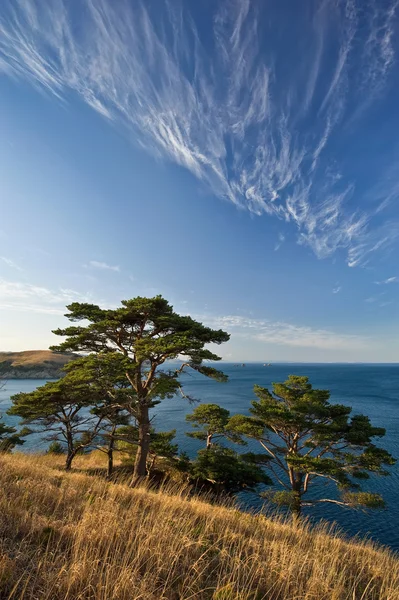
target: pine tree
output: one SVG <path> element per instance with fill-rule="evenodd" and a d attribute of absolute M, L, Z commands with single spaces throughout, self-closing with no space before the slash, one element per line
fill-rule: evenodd
<path fill-rule="evenodd" d="M 23 436 L 26 432 L 24 431 L 18 432 L 16 428 L 7 425 L 3 422 L 1 414 L 0 417 L 0 452 L 10 452 L 15 446 L 24 444 Z M 4 388 L 6 384 L 6 381 L 0 377 L 0 390 Z"/>
<path fill-rule="evenodd" d="M 385 467 L 394 464 L 395 460 L 388 452 L 374 445 L 373 438 L 385 436 L 385 429 L 372 426 L 368 417 L 363 415 L 350 416 L 351 408 L 340 404 L 330 404 L 330 391 L 313 389 L 307 378 L 292 375 L 283 383 L 274 383 L 272 394 L 268 389 L 255 385 L 254 390 L 258 400 L 252 402 L 251 416 L 234 415 L 227 426 L 242 435 L 257 440 L 266 454 L 268 467 L 283 490 L 274 494 L 274 501 L 289 506 L 295 515 L 300 515 L 303 506 L 310 506 L 320 503 L 333 503 L 348 507 L 361 506 L 372 508 L 384 506 L 381 495 L 361 491 L 358 481 L 370 478 L 370 474 L 387 475 Z M 310 487 L 316 480 L 328 480 L 340 489 L 341 495 L 339 500 L 329 497 L 312 499 L 307 496 Z"/>
<path fill-rule="evenodd" d="M 192 413 L 186 416 L 186 420 L 191 423 L 195 431 L 185 433 L 187 436 L 204 441 L 206 441 L 206 448 L 210 448 L 214 443 L 219 441 L 223 438 L 241 444 L 242 441 L 238 435 L 228 430 L 228 425 L 230 416 L 230 412 L 216 404 L 199 404 Z"/>
<path fill-rule="evenodd" d="M 12 396 L 12 406 L 7 412 L 11 415 L 19 416 L 22 420 L 22 425 L 30 425 L 29 433 L 45 433 L 48 441 L 61 443 L 66 449 L 66 471 L 71 468 L 73 460 L 77 453 L 91 444 L 100 431 L 104 418 L 101 408 L 103 398 L 101 394 L 97 394 L 89 383 L 71 380 L 67 375 L 58 381 L 49 382 L 33 391 L 28 393 L 23 392 Z"/>
<path fill-rule="evenodd" d="M 157 296 L 153 298 L 138 297 L 127 301 L 122 301 L 122 306 L 116 310 L 102 309 L 97 305 L 82 303 L 73 303 L 67 307 L 69 312 L 66 316 L 72 321 L 89 321 L 88 325 L 73 326 L 57 330 L 53 333 L 68 338 L 54 349 L 58 351 L 73 351 L 113 353 L 121 356 L 125 376 L 135 397 L 134 414 L 139 430 L 139 437 L 134 469 L 134 482 L 146 476 L 151 432 L 150 409 L 163 399 L 174 395 L 180 391 L 185 395 L 179 377 L 185 368 L 190 368 L 206 376 L 222 381 L 227 379 L 223 373 L 211 367 L 203 365 L 203 361 L 217 361 L 221 359 L 204 346 L 209 343 L 220 344 L 229 339 L 229 335 L 221 330 L 213 330 L 187 316 L 178 315 L 164 298 Z M 180 368 L 167 371 L 163 365 L 167 360 L 183 358 Z"/>
<path fill-rule="evenodd" d="M 231 493 L 243 490 L 249 490 L 254 491 L 258 484 L 270 484 L 271 481 L 267 474 L 252 459 L 252 455 L 242 455 L 229 448 L 225 448 L 215 444 L 212 447 L 203 449 L 198 452 L 197 457 L 192 463 L 190 469 L 191 478 L 198 484 L 210 484 L 213 491 Z"/>

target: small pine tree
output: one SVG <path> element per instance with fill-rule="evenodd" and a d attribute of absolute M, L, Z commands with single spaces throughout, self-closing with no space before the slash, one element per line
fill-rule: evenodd
<path fill-rule="evenodd" d="M 374 445 L 373 438 L 385 436 L 385 429 L 372 426 L 368 417 L 363 415 L 350 416 L 351 407 L 329 403 L 330 393 L 326 390 L 313 389 L 307 377 L 291 375 L 285 383 L 274 383 L 272 394 L 268 389 L 255 385 L 254 390 L 258 400 L 253 401 L 250 411 L 253 416 L 234 415 L 227 426 L 241 435 L 257 440 L 266 453 L 268 467 L 283 490 L 273 495 L 277 503 L 287 505 L 295 515 L 300 515 L 303 506 L 311 506 L 317 503 L 333 503 L 348 507 L 361 506 L 372 508 L 383 506 L 383 500 L 379 495 L 362 492 L 357 482 L 369 478 L 370 474 L 387 475 L 385 467 L 394 464 L 395 460 L 388 452 Z M 310 499 L 307 495 L 310 487 L 316 480 L 327 480 L 336 485 L 342 492 L 341 499 L 327 498 Z"/>
<path fill-rule="evenodd" d="M 27 433 L 26 430 L 18 432 L 13 426 L 8 426 L 3 422 L 1 414 L 0 417 L 0 452 L 9 452 L 18 445 L 24 445 L 23 435 Z M 6 384 L 6 381 L 0 377 L 0 390 L 4 388 Z"/>
<path fill-rule="evenodd" d="M 192 413 L 186 416 L 186 420 L 191 423 L 195 431 L 187 432 L 186 435 L 192 438 L 198 439 L 206 442 L 206 448 L 210 448 L 215 442 L 225 438 L 237 443 L 243 443 L 240 437 L 233 432 L 228 430 L 228 425 L 230 416 L 230 412 L 216 404 L 199 404 Z"/>
<path fill-rule="evenodd" d="M 213 489 L 219 492 L 226 492 L 230 493 L 237 492 L 241 490 L 254 490 L 258 484 L 270 484 L 271 480 L 261 468 L 253 461 L 251 456 L 241 455 L 229 448 L 225 448 L 215 444 L 209 448 L 203 449 L 198 452 L 196 460 L 193 461 L 191 467 L 191 477 L 198 484 L 210 484 Z"/>
<path fill-rule="evenodd" d="M 0 419 L 0 452 L 9 452 L 18 445 L 23 445 L 24 441 L 21 437 L 21 432 L 18 432 L 13 426 L 8 426 Z"/>
<path fill-rule="evenodd" d="M 60 455 L 65 454 L 65 449 L 61 443 L 57 441 L 54 441 L 49 444 L 47 451 L 47 454 L 51 454 Z"/>
<path fill-rule="evenodd" d="M 22 424 L 32 426 L 28 433 L 46 433 L 46 440 L 64 443 L 66 448 L 66 470 L 70 469 L 74 458 L 80 450 L 91 443 L 100 430 L 103 419 L 101 410 L 96 414 L 95 406 L 101 404 L 103 398 L 101 394 L 96 394 L 96 390 L 88 383 L 80 381 L 78 382 L 67 375 L 58 381 L 54 382 L 49 382 L 33 391 L 28 393 L 19 393 L 11 397 L 13 404 L 7 412 L 11 415 L 19 416 L 22 420 Z M 82 442 L 82 435 L 86 437 Z"/>

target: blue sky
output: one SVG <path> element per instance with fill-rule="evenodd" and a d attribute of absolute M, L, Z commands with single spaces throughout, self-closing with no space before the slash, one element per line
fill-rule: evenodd
<path fill-rule="evenodd" d="M 204 1 L 199 3 L 157 0 L 80 0 L 3 0 L 0 15 L 0 293 L 1 348 L 5 350 L 38 349 L 55 342 L 50 330 L 64 323 L 65 305 L 76 299 L 115 307 L 122 298 L 161 293 L 180 311 L 231 332 L 231 341 L 219 350 L 225 360 L 358 361 L 399 361 L 399 204 L 399 114 L 397 98 L 399 79 L 399 0 L 352 0 Z"/>

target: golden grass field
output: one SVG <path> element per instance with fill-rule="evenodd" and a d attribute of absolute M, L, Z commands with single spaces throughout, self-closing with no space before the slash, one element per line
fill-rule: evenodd
<path fill-rule="evenodd" d="M 366 543 L 349 542 L 323 527 L 311 530 L 305 525 L 294 526 L 282 520 L 242 513 L 232 507 L 215 506 L 188 496 L 187 490 L 169 487 L 156 492 L 143 488 L 131 489 L 122 483 L 107 483 L 101 476 L 92 474 L 94 468 L 101 467 L 102 455 L 96 453 L 76 460 L 73 471 L 68 474 L 62 471 L 63 456 L 1 455 L 0 460 L 1 492 L 0 599 L 69 600 L 76 599 L 123 600 L 302 600 L 367 600 L 399 600 L 399 560 L 388 551 Z"/>
<path fill-rule="evenodd" d="M 47 363 L 53 363 L 62 367 L 71 360 L 71 359 L 77 355 L 69 354 L 56 353 L 49 350 L 34 350 L 32 351 L 10 352 L 0 352 L 0 362 L 8 361 L 12 367 L 36 367 L 34 366 L 43 367 Z"/>

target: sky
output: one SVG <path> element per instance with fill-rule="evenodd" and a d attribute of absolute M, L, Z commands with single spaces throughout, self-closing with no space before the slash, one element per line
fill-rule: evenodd
<path fill-rule="evenodd" d="M 65 305 L 78 300 L 115 308 L 123 298 L 163 294 L 177 310 L 230 333 L 232 339 L 217 350 L 226 361 L 399 362 L 399 104 L 399 0 L 203 0 L 199 2 L 172 0 L 1 0 L 0 21 L 0 350 L 44 349 L 58 340 L 50 331 L 66 324 Z"/>

